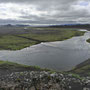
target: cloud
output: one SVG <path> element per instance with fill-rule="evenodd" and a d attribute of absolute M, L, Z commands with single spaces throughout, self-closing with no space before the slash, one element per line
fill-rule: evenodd
<path fill-rule="evenodd" d="M 11 23 L 15 23 L 16 20 L 16 23 L 29 23 L 34 24 L 32 23 L 39 24 L 37 23 L 42 24 L 57 24 L 70 23 L 74 22 L 72 23 L 90 23 L 90 9 L 89 11 L 90 5 L 90 1 L 88 0 L 51 0 L 53 1 L 49 0 L 21 0 L 23 1 L 19 0 L 0 0 L 0 19 L 5 22 Z M 1 20 L 0 23 L 2 23 Z"/>

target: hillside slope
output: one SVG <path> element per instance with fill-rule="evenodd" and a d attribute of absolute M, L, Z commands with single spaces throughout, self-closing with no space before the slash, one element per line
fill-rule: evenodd
<path fill-rule="evenodd" d="M 71 72 L 83 75 L 90 75 L 90 59 L 89 59 L 85 61 L 76 66 Z"/>
<path fill-rule="evenodd" d="M 29 71 L 41 71 L 46 70 L 47 71 L 49 69 L 41 69 L 40 67 L 36 66 L 29 66 L 16 63 L 7 61 L 0 61 L 0 76 L 3 75 L 9 74 L 14 72 L 18 72 Z"/>
<path fill-rule="evenodd" d="M 82 90 L 82 87 L 84 90 L 83 84 L 86 88 L 85 83 L 86 82 L 82 82 L 82 79 L 78 76 L 71 74 L 65 73 L 67 74 L 57 72 L 53 72 L 48 70 L 46 72 L 46 70 L 35 67 L 23 65 L 19 64 L 6 61 L 0 61 L 0 90 Z"/>

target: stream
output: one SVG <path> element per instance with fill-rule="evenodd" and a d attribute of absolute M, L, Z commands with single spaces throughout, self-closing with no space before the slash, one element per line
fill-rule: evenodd
<path fill-rule="evenodd" d="M 69 70 L 76 66 L 78 64 L 88 59 L 89 57 L 90 59 L 90 44 L 87 42 L 86 41 L 89 37 L 90 39 L 90 31 L 87 31 L 84 35 L 84 36 L 73 37 L 73 38 L 66 40 L 62 41 L 50 42 L 43 43 L 31 46 L 32 47 L 23 48 L 25 49 L 15 51 L 3 50 L 0 51 L 0 60 L 16 62 L 22 64 L 30 65 L 34 65 L 39 66 L 43 68 L 49 68 L 51 69 L 64 71 Z"/>

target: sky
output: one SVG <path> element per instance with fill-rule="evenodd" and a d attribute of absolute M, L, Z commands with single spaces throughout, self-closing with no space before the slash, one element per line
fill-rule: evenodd
<path fill-rule="evenodd" d="M 36 25 L 41 24 L 45 25 L 50 24 L 74 24 L 81 23 L 83 24 L 90 23 L 90 0 L 0 0 L 0 24 L 22 24 L 20 23 L 27 24 L 38 24 Z"/>

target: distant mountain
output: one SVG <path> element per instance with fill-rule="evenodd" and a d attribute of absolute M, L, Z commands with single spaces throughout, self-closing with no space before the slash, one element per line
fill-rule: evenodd
<path fill-rule="evenodd" d="M 10 24 L 5 24 L 7 25 L 2 25 L 0 26 L 8 27 L 12 27 L 14 25 Z"/>
<path fill-rule="evenodd" d="M 15 26 L 22 27 L 26 27 L 31 25 L 29 25 L 19 24 L 17 24 L 13 26 Z"/>
<path fill-rule="evenodd" d="M 84 28 L 82 29 L 90 28 L 90 24 L 66 24 L 62 25 L 53 25 L 48 27 L 52 27 L 55 28 L 53 27 L 65 28 Z"/>
<path fill-rule="evenodd" d="M 7 25 L 2 25 L 0 26 L 9 27 L 27 27 L 31 25 L 18 24 L 14 25 L 10 24 L 5 24 Z"/>

